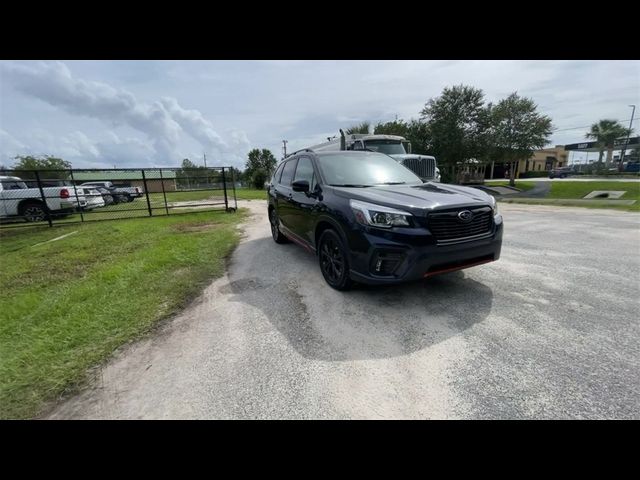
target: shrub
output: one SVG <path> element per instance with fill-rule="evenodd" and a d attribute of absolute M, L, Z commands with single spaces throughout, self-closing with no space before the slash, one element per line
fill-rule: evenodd
<path fill-rule="evenodd" d="M 520 179 L 525 178 L 535 178 L 548 177 L 549 175 L 549 171 L 528 171 L 526 172 L 520 173 L 519 177 Z"/>
<path fill-rule="evenodd" d="M 264 183 L 267 181 L 268 177 L 267 173 L 262 169 L 256 169 L 253 173 L 251 179 L 251 185 L 256 189 L 260 190 L 264 189 Z"/>

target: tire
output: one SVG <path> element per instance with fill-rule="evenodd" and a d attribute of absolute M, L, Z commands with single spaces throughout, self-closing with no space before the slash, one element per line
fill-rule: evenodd
<path fill-rule="evenodd" d="M 277 214 L 273 208 L 269 208 L 269 219 L 271 228 L 272 238 L 276 243 L 281 244 L 288 243 L 288 239 L 280 232 L 279 227 L 279 220 Z"/>
<path fill-rule="evenodd" d="M 42 221 L 46 220 L 47 216 L 47 210 L 42 202 L 32 201 L 34 202 L 28 202 L 24 204 L 20 207 L 20 215 L 28 222 L 35 222 Z"/>
<path fill-rule="evenodd" d="M 128 196 L 127 198 L 127 202 L 133 202 L 134 198 L 133 196 Z"/>
<path fill-rule="evenodd" d="M 350 270 L 347 251 L 339 235 L 333 230 L 329 229 L 324 231 L 320 237 L 318 244 L 318 256 L 320 269 L 325 280 L 331 287 L 337 290 L 344 291 L 348 290 L 354 285 L 349 275 Z"/>

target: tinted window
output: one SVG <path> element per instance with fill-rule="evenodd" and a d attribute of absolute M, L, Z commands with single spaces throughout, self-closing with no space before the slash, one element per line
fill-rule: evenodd
<path fill-rule="evenodd" d="M 313 191 L 315 187 L 314 182 L 314 172 L 312 163 L 309 157 L 301 157 L 298 162 L 295 174 L 294 181 L 303 180 L 307 180 L 310 186 L 310 190 Z"/>
<path fill-rule="evenodd" d="M 4 190 L 17 190 L 24 189 L 28 188 L 26 184 L 24 182 L 20 181 L 12 181 L 6 180 L 1 182 Z"/>
<path fill-rule="evenodd" d="M 366 152 L 324 153 L 318 155 L 318 162 L 326 182 L 331 185 L 348 185 L 367 186 L 385 184 L 422 183 L 419 177 L 387 155 L 364 151 Z"/>
<path fill-rule="evenodd" d="M 281 163 L 274 174 L 272 181 L 274 184 L 279 182 L 282 171 L 284 164 L 285 163 Z"/>
<path fill-rule="evenodd" d="M 281 178 L 279 183 L 284 186 L 288 186 L 291 184 L 297 161 L 295 159 L 286 162 L 283 170 Z"/>

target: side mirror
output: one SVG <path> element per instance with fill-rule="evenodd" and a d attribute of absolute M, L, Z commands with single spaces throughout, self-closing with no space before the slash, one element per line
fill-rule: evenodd
<path fill-rule="evenodd" d="M 294 192 L 303 192 L 308 193 L 310 188 L 309 182 L 306 180 L 299 180 L 292 183 L 292 188 Z"/>

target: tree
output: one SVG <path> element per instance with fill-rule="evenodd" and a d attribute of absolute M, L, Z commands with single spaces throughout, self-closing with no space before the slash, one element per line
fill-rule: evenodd
<path fill-rule="evenodd" d="M 37 157 L 36 156 L 15 156 L 16 163 L 12 166 L 14 170 L 19 171 L 21 178 L 36 178 L 35 170 L 41 171 L 48 170 L 39 174 L 41 179 L 68 179 L 70 175 L 69 171 L 72 167 L 71 163 L 60 158 L 47 155 Z"/>
<path fill-rule="evenodd" d="M 605 166 L 606 168 L 611 164 L 614 147 L 614 142 L 619 138 L 625 137 L 630 133 L 629 129 L 625 127 L 615 120 L 607 119 L 602 119 L 597 123 L 592 125 L 589 132 L 585 136 L 585 138 L 595 140 L 599 148 L 599 158 L 598 163 L 601 165 L 604 149 L 607 149 L 607 156 Z"/>
<path fill-rule="evenodd" d="M 374 133 L 377 134 L 396 135 L 404 137 L 411 143 L 413 153 L 428 154 L 431 152 L 431 138 L 426 123 L 412 118 L 409 122 L 402 120 L 397 120 L 384 123 L 379 123 L 375 126 Z"/>
<path fill-rule="evenodd" d="M 421 112 L 421 118 L 425 124 L 423 128 L 419 123 L 413 127 L 422 127 L 423 138 L 429 139 L 430 149 L 438 160 L 439 165 L 449 169 L 449 176 L 453 179 L 456 165 L 472 160 L 483 159 L 488 155 L 487 147 L 489 143 L 486 138 L 489 131 L 489 112 L 484 103 L 484 92 L 480 89 L 463 85 L 445 88 L 440 96 L 429 100 Z"/>
<path fill-rule="evenodd" d="M 228 181 L 232 181 L 230 180 L 233 179 L 237 182 L 242 180 L 242 171 L 232 166 L 231 165 L 226 173 Z"/>
<path fill-rule="evenodd" d="M 267 149 L 253 149 L 248 154 L 248 158 L 244 174 L 245 178 L 249 179 L 253 186 L 258 189 L 263 189 L 265 181 L 271 176 L 277 164 L 277 161 L 273 154 Z"/>
<path fill-rule="evenodd" d="M 365 121 L 359 124 L 351 126 L 345 130 L 345 134 L 349 135 L 350 134 L 368 134 L 371 126 L 371 122 Z"/>
<path fill-rule="evenodd" d="M 396 120 L 383 123 L 379 122 L 374 128 L 374 134 L 378 134 L 393 135 L 402 136 L 406 138 L 408 133 L 408 124 L 403 120 Z"/>
<path fill-rule="evenodd" d="M 209 172 L 204 166 L 197 165 L 188 159 L 183 159 L 180 169 L 176 173 L 176 183 L 182 188 L 198 188 L 198 185 L 209 183 L 207 179 Z"/>
<path fill-rule="evenodd" d="M 518 96 L 515 91 L 490 109 L 491 119 L 491 137 L 499 157 L 511 163 L 510 172 L 510 185 L 515 186 L 515 162 L 521 159 L 529 159 L 535 150 L 542 148 L 549 142 L 549 137 L 552 132 L 552 122 L 550 118 L 537 112 L 537 106 L 532 99 Z"/>

